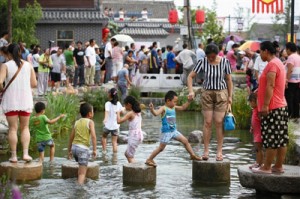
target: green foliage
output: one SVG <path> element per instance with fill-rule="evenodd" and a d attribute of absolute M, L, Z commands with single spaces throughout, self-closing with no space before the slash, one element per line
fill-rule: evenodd
<path fill-rule="evenodd" d="M 33 4 L 27 4 L 25 8 L 21 9 L 20 7 L 19 9 L 19 1 L 17 0 L 12 0 L 12 36 L 13 36 L 12 40 L 13 42 L 17 42 L 21 41 L 26 43 L 28 47 L 29 45 L 38 43 L 38 41 L 36 37 L 35 36 L 36 22 L 42 17 L 42 9 L 39 3 L 35 0 Z M 8 15 L 7 8 L 7 0 L 0 0 L 0 8 L 1 12 L 0 17 L 0 22 L 2 26 L 3 27 L 7 27 L 7 13 Z"/>
<path fill-rule="evenodd" d="M 201 111 L 201 104 L 198 102 L 194 100 L 194 101 L 191 102 L 187 109 L 187 111 Z M 188 95 L 183 95 L 185 96 L 178 96 L 178 100 L 177 105 L 180 106 L 184 104 L 188 101 L 187 96 Z"/>
<path fill-rule="evenodd" d="M 110 30 L 110 36 L 113 36 L 119 33 L 119 28 L 117 24 L 113 21 L 110 20 L 108 23 L 108 26 L 107 26 Z"/>
<path fill-rule="evenodd" d="M 106 89 L 100 88 L 100 90 L 92 91 L 88 91 L 84 93 L 83 98 L 84 101 L 90 103 L 93 107 L 95 112 L 96 111 L 104 111 L 105 109 L 105 104 L 108 100 L 108 93 Z"/>
<path fill-rule="evenodd" d="M 236 122 L 236 129 L 249 129 L 251 121 L 251 108 L 249 104 L 248 106 L 248 95 L 247 91 L 243 90 L 237 90 L 237 88 L 234 92 L 232 107 L 233 115 L 235 116 Z"/>
<path fill-rule="evenodd" d="M 285 160 L 285 164 L 287 164 L 296 165 L 297 163 L 297 158 L 296 160 L 297 155 L 296 148 L 296 137 L 293 132 L 294 132 L 295 128 L 295 125 L 293 123 L 289 122 L 288 132 L 289 136 L 289 143 L 287 149 L 287 151 Z"/>
<path fill-rule="evenodd" d="M 59 120 L 54 124 L 50 125 L 49 126 L 50 131 L 53 133 L 60 133 L 65 130 L 71 129 L 76 119 L 79 112 L 79 108 L 80 102 L 77 95 L 49 95 L 46 97 L 47 101 L 46 111 L 45 113 L 49 119 L 53 119 L 57 117 L 61 114 L 66 114 L 66 117 Z"/>
<path fill-rule="evenodd" d="M 141 92 L 139 91 L 141 91 L 139 87 L 135 86 L 131 86 L 131 87 L 128 91 L 128 95 L 135 97 L 139 102 L 140 98 Z"/>

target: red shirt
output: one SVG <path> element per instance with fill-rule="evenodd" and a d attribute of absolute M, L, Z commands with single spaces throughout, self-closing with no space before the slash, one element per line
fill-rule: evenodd
<path fill-rule="evenodd" d="M 263 72 L 259 79 L 258 96 L 258 111 L 260 112 L 262 109 L 264 102 L 265 95 L 266 91 L 267 81 L 267 73 L 272 72 L 276 73 L 274 90 L 273 91 L 273 95 L 271 98 L 269 106 L 269 110 L 277 109 L 280 108 L 285 107 L 288 105 L 287 104 L 284 93 L 285 89 L 286 75 L 285 68 L 281 61 L 277 58 L 274 58 L 268 63 L 263 71 Z"/>

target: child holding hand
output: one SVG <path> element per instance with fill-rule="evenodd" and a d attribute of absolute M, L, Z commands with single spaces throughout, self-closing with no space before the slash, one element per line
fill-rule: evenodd
<path fill-rule="evenodd" d="M 158 110 L 155 110 L 152 103 L 149 105 L 151 113 L 155 116 L 161 115 L 161 123 L 162 121 L 161 133 L 160 144 L 158 148 L 154 150 L 147 160 L 146 160 L 145 164 L 156 167 L 157 166 L 153 159 L 161 152 L 162 152 L 168 143 L 173 139 L 174 139 L 182 143 L 190 155 L 190 159 L 193 160 L 202 160 L 202 158 L 197 156 L 193 151 L 191 146 L 186 138 L 178 131 L 177 132 L 176 121 L 176 110 L 185 110 L 190 104 L 191 100 L 189 99 L 186 103 L 181 106 L 176 106 L 178 99 L 177 94 L 173 91 L 168 91 L 165 96 L 165 105 L 160 107 Z"/>
<path fill-rule="evenodd" d="M 117 112 L 117 120 L 118 124 L 120 124 L 128 120 L 129 122 L 128 145 L 125 153 L 125 155 L 129 163 L 135 162 L 134 156 L 139 144 L 142 143 L 143 139 L 143 134 L 141 128 L 141 123 L 142 121 L 140 104 L 138 102 L 135 98 L 131 96 L 127 96 L 124 100 L 124 104 L 127 111 L 128 111 L 125 116 L 121 118 L 120 116 L 120 112 L 121 111 Z"/>

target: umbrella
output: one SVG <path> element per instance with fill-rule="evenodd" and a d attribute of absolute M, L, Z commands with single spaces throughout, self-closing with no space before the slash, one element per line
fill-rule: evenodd
<path fill-rule="evenodd" d="M 258 41 L 246 41 L 244 44 L 239 47 L 239 51 L 240 50 L 246 51 L 244 50 L 249 49 L 252 51 L 256 51 L 260 49 L 260 42 Z"/>
<path fill-rule="evenodd" d="M 229 41 L 231 36 L 234 36 L 234 42 L 239 42 L 245 39 L 243 39 L 243 38 L 237 35 L 228 35 L 223 42 L 224 43 L 228 43 L 228 41 Z"/>
<path fill-rule="evenodd" d="M 130 43 L 132 43 L 135 41 L 128 35 L 122 34 L 118 34 L 116 35 L 111 38 L 115 38 L 118 42 Z"/>

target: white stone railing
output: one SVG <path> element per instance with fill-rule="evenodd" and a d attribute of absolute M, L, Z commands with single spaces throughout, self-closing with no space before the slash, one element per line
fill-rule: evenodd
<path fill-rule="evenodd" d="M 183 87 L 182 81 L 181 78 L 181 74 L 163 74 L 162 70 L 161 70 L 160 74 L 139 73 L 138 69 L 137 72 L 133 78 L 133 84 L 141 89 L 142 92 L 158 92 L 166 90 L 177 89 L 175 90 L 182 89 Z"/>

